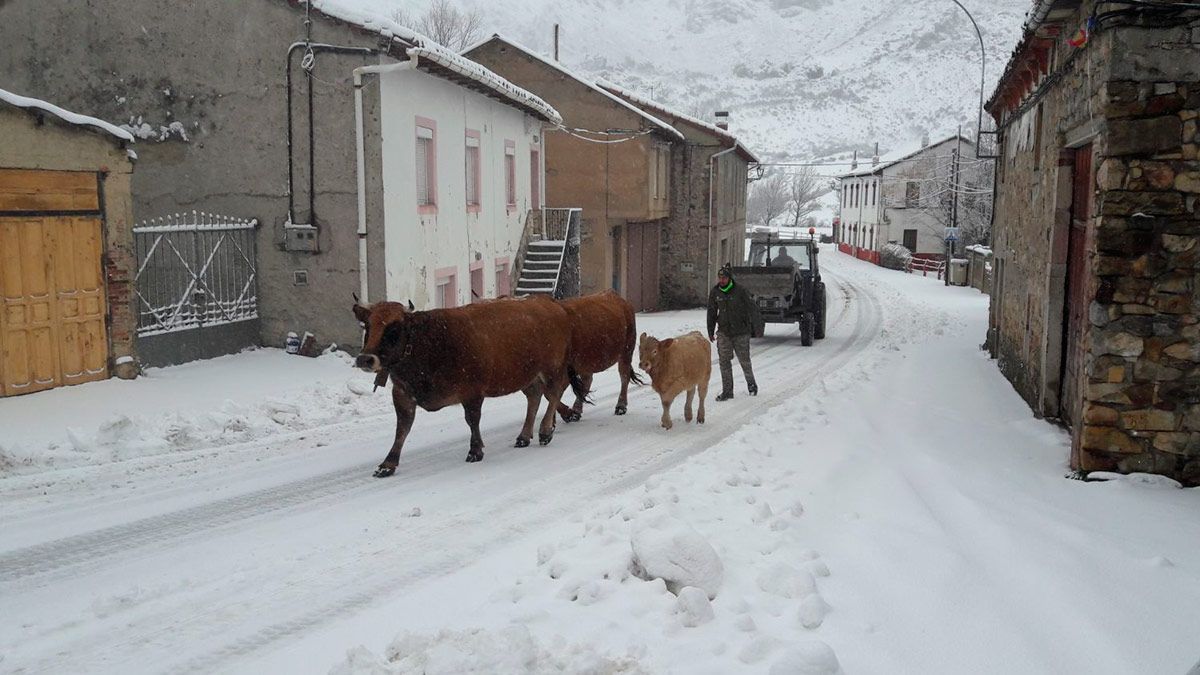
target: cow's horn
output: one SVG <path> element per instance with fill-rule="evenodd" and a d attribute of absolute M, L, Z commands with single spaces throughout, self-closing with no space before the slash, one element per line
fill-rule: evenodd
<path fill-rule="evenodd" d="M 408 307 L 409 311 L 415 311 L 415 308 L 410 298 L 408 301 Z"/>
<path fill-rule="evenodd" d="M 359 298 L 355 292 L 352 292 L 352 297 L 354 300 L 356 305 L 361 304 L 361 302 Z"/>

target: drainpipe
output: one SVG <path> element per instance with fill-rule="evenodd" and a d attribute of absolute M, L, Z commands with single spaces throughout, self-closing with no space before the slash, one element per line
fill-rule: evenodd
<path fill-rule="evenodd" d="M 712 275 L 711 264 L 713 239 L 714 215 L 714 182 L 716 162 L 720 157 L 734 151 L 739 147 L 736 141 L 732 147 L 714 154 L 710 157 L 709 192 L 708 225 L 707 260 L 707 271 Z M 744 239 L 745 232 L 741 233 Z M 711 278 L 706 280 L 706 285 Z"/>
<path fill-rule="evenodd" d="M 407 61 L 391 64 L 364 65 L 353 70 L 356 137 L 357 210 L 358 220 L 357 234 L 358 238 L 360 302 L 368 303 L 368 262 L 366 205 L 364 120 L 362 95 L 363 75 L 413 70 L 418 65 L 418 58 L 414 55 Z"/>

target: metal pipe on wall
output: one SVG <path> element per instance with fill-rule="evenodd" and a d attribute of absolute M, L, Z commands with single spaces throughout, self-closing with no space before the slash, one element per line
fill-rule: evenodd
<path fill-rule="evenodd" d="M 722 156 L 735 151 L 739 147 L 736 141 L 733 146 L 725 150 L 716 153 L 711 156 L 709 160 L 710 167 L 709 178 L 709 190 L 708 229 L 706 276 L 706 285 L 712 278 L 712 266 L 711 262 L 712 254 L 714 220 L 715 188 L 716 161 Z M 745 237 L 744 231 L 741 237 Z"/>
<path fill-rule="evenodd" d="M 368 263 L 366 201 L 365 130 L 362 91 L 364 75 L 413 70 L 418 64 L 418 56 L 412 55 L 408 61 L 391 64 L 382 64 L 361 66 L 353 70 L 355 117 L 357 204 L 360 302 L 369 302 Z"/>

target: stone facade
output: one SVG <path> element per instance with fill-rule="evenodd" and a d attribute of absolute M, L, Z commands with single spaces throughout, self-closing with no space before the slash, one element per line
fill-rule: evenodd
<path fill-rule="evenodd" d="M 1072 466 L 1080 470 L 1148 471 L 1173 476 L 1189 484 L 1200 484 L 1200 136 L 1200 33 L 1145 12 L 1100 25 L 1081 48 L 1067 42 L 1092 13 L 1095 2 L 1057 3 L 1044 22 L 1030 25 L 988 108 L 1000 125 L 1002 156 L 997 163 L 997 195 L 994 225 L 996 265 L 988 341 L 1002 371 L 1039 415 L 1062 418 L 1073 428 Z M 1090 149 L 1091 174 L 1079 175 L 1079 154 Z M 1081 234 L 1072 239 L 1072 219 Z"/>

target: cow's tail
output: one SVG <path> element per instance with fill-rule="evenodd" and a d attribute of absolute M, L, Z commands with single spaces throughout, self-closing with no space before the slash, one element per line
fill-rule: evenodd
<path fill-rule="evenodd" d="M 630 375 L 629 377 L 630 381 L 637 385 L 641 386 L 646 384 L 644 380 L 640 377 L 636 370 L 632 368 L 632 364 L 630 367 Z"/>
<path fill-rule="evenodd" d="M 588 404 L 595 404 L 589 397 L 590 392 L 585 385 L 581 377 L 574 367 L 568 367 L 568 376 L 571 388 L 578 399 L 583 401 Z"/>

